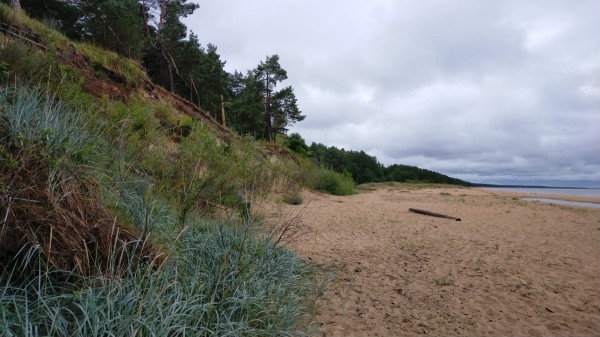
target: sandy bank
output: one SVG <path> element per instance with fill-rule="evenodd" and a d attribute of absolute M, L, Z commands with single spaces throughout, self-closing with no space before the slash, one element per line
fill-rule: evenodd
<path fill-rule="evenodd" d="M 328 298 L 318 314 L 321 336 L 401 336 L 418 334 L 476 336 L 486 335 L 557 336 L 590 336 L 600 334 L 600 210 L 520 201 L 521 194 L 491 192 L 479 189 L 445 188 L 418 189 L 408 186 L 382 188 L 348 197 L 337 197 L 304 193 L 304 199 L 308 202 L 301 214 L 303 224 L 312 229 L 292 246 L 306 259 L 337 271 L 336 276 L 327 293 Z M 416 214 L 408 211 L 410 207 L 424 209 L 459 217 L 462 222 Z M 280 204 L 264 211 L 269 216 L 294 213 L 302 207 Z"/>

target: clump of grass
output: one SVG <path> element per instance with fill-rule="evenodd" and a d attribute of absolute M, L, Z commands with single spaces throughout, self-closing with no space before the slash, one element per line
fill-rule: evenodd
<path fill-rule="evenodd" d="M 40 80 L 46 81 L 48 77 L 61 78 L 57 73 L 57 69 L 54 56 L 46 55 L 41 51 L 31 48 L 26 44 L 19 40 L 12 39 L 0 34 L 0 59 L 5 63 L 3 75 L 1 80 L 9 82 L 14 78 L 25 79 L 33 82 Z"/>
<path fill-rule="evenodd" d="M 451 278 L 451 274 L 446 274 L 448 275 L 440 276 L 442 277 L 433 278 L 433 283 L 437 285 L 438 286 L 450 286 L 454 285 L 455 280 Z"/>
<path fill-rule="evenodd" d="M 120 57 L 118 54 L 101 48 L 87 43 L 75 43 L 77 50 L 83 53 L 90 62 L 98 67 L 100 72 L 103 72 L 117 80 L 131 87 L 137 86 L 147 79 L 146 74 L 141 65 L 131 59 Z"/>
<path fill-rule="evenodd" d="M 38 35 L 44 36 L 47 41 L 51 41 L 54 43 L 64 42 L 69 41 L 62 34 L 39 21 L 30 18 L 22 11 L 16 11 L 11 7 L 8 4 L 0 3 L 0 18 L 4 20 L 4 21 L 20 28 L 29 30 Z"/>
<path fill-rule="evenodd" d="M 291 205 L 301 205 L 304 201 L 302 197 L 299 192 L 294 192 L 296 193 L 288 193 L 284 194 L 283 199 L 282 197 L 283 202 L 284 202 Z"/>
<path fill-rule="evenodd" d="M 452 194 L 448 192 L 441 192 L 440 195 L 443 196 L 451 196 Z"/>
<path fill-rule="evenodd" d="M 471 267 L 472 270 L 475 271 L 479 271 L 488 263 L 482 258 L 481 254 L 473 263 Z"/>

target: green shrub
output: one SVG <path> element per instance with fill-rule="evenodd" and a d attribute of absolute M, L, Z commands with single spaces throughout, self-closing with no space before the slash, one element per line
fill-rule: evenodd
<path fill-rule="evenodd" d="M 317 190 L 331 194 L 340 196 L 353 194 L 355 189 L 355 184 L 351 177 L 347 174 L 341 174 L 332 170 L 324 168 L 314 168 L 309 171 L 309 180 L 308 185 Z"/>
<path fill-rule="evenodd" d="M 287 147 L 293 151 L 301 155 L 307 156 L 309 151 L 309 147 L 306 145 L 305 141 L 301 136 L 299 133 L 293 133 L 291 134 L 290 134 L 287 140 Z"/>

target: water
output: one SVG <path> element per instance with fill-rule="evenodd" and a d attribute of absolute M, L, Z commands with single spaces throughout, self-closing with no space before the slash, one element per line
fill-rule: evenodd
<path fill-rule="evenodd" d="M 535 201 L 547 203 L 560 205 L 575 206 L 583 207 L 600 208 L 600 204 L 591 203 L 585 202 L 580 202 L 561 200 L 556 199 L 536 198 L 523 198 L 520 200 L 531 201 Z"/>
<path fill-rule="evenodd" d="M 536 201 L 554 204 L 562 205 L 586 207 L 596 208 L 600 208 L 600 204 L 595 203 L 560 200 L 544 198 L 543 195 L 561 195 L 581 197 L 600 198 L 600 189 L 582 189 L 560 188 L 540 188 L 518 187 L 508 187 L 506 188 L 485 188 L 488 190 L 497 190 L 512 191 L 522 193 L 537 194 L 543 196 L 539 198 L 522 198 L 522 200 L 529 201 Z"/>
<path fill-rule="evenodd" d="M 505 188 L 485 188 L 491 190 L 498 190 L 513 191 L 522 193 L 541 194 L 546 194 L 565 195 L 572 196 L 585 197 L 600 198 L 600 189 L 582 189 L 560 188 L 540 188 L 518 187 L 509 187 Z"/>

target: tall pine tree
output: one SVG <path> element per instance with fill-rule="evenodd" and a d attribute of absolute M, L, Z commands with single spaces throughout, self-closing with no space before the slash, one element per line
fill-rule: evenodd
<path fill-rule="evenodd" d="M 259 66 L 255 69 L 254 73 L 257 80 L 261 82 L 263 86 L 265 114 L 264 117 L 267 127 L 265 138 L 270 141 L 274 141 L 273 132 L 273 114 L 271 105 L 272 103 L 272 98 L 274 90 L 278 83 L 288 78 L 287 77 L 287 72 L 279 65 L 279 56 L 276 54 L 272 56 L 267 56 L 264 62 L 260 62 Z"/>

